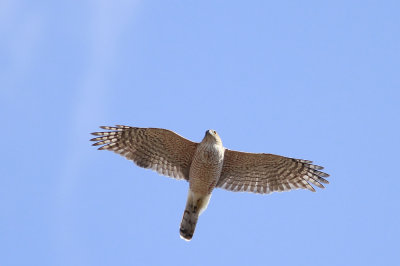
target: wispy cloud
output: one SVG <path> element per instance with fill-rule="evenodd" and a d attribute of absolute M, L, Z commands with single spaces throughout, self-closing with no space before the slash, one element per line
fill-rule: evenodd
<path fill-rule="evenodd" d="M 90 123 L 93 119 L 106 116 L 106 110 L 103 109 L 103 104 L 110 89 L 108 82 L 109 78 L 108 74 L 114 65 L 114 59 L 118 45 L 120 34 L 129 20 L 132 19 L 135 8 L 139 1 L 102 1 L 92 1 L 90 7 L 91 17 L 90 24 L 87 28 L 87 35 L 90 36 L 89 57 L 89 61 L 87 69 L 83 72 L 80 83 L 75 90 L 76 96 L 73 98 L 77 100 L 71 107 L 71 112 L 69 124 L 70 137 L 68 147 L 67 166 L 64 173 L 70 173 L 66 179 L 67 183 L 72 180 L 70 174 L 75 177 L 79 167 L 79 163 L 85 155 L 80 150 L 81 144 L 76 141 L 81 136 L 82 132 L 89 133 L 85 130 L 92 130 Z"/>
<path fill-rule="evenodd" d="M 67 147 L 65 165 L 60 174 L 59 195 L 58 236 L 59 251 L 64 252 L 63 250 L 73 247 L 76 242 L 76 236 L 70 226 L 76 218 L 72 209 L 74 203 L 73 190 L 78 181 L 83 165 L 87 160 L 90 149 L 88 138 L 90 133 L 94 128 L 90 121 L 101 120 L 101 117 L 107 117 L 103 105 L 110 91 L 109 74 L 112 69 L 121 32 L 127 24 L 134 17 L 135 8 L 139 1 L 104 1 L 91 1 L 89 7 L 88 14 L 91 18 L 88 25 L 84 25 L 83 29 L 87 29 L 86 35 L 90 43 L 87 53 L 89 60 L 75 91 L 75 102 L 71 107 L 71 111 L 69 125 L 65 126 L 69 128 L 68 138 L 64 147 Z M 80 253 L 82 261 L 86 255 Z M 63 257 L 64 254 L 59 254 Z"/>
<path fill-rule="evenodd" d="M 39 12 L 22 12 L 23 8 L 20 6 L 18 1 L 5 0 L 0 2 L 0 35 L 3 36 L 0 46 L 0 56 L 1 60 L 0 67 L 0 83 L 3 86 L 1 90 L 3 97 L 10 97 L 13 95 L 18 95 L 18 85 L 23 79 L 32 66 L 34 59 L 36 50 L 43 36 L 43 19 Z"/>

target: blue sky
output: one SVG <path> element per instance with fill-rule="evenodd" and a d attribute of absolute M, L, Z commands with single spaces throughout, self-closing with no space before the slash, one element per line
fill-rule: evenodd
<path fill-rule="evenodd" d="M 2 138 L 0 193 L 0 265 L 196 265 L 217 264 L 242 265 L 398 265 L 400 225 L 398 188 L 400 184 L 398 171 L 400 110 L 400 25 L 398 1 L 67 1 L 29 1 L 3 0 L 0 4 L 0 82 Z M 327 188 L 316 193 L 298 191 L 260 195 L 215 190 L 208 208 L 200 218 L 193 240 L 188 243 L 179 238 L 179 228 L 187 193 L 187 183 L 170 179 L 137 167 L 120 156 L 90 147 L 89 133 L 98 130 L 98 126 L 115 124 L 168 128 L 194 141 L 200 141 L 206 129 L 217 129 L 225 146 L 235 150 L 272 153 L 297 158 L 313 160 L 331 174 Z"/>

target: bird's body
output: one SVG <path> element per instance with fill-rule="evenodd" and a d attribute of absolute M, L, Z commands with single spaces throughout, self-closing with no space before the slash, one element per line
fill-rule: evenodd
<path fill-rule="evenodd" d="M 272 154 L 239 152 L 230 150 L 223 147 L 221 139 L 214 130 L 208 130 L 200 143 L 192 142 L 169 130 L 153 128 L 139 128 L 124 126 L 100 127 L 112 131 L 104 132 L 96 132 L 91 134 L 99 136 L 90 140 L 97 142 L 92 145 L 104 145 L 99 148 L 113 151 L 120 154 L 133 161 L 140 167 L 153 169 L 161 174 L 180 179 L 186 179 L 189 183 L 189 190 L 185 209 L 180 228 L 180 234 L 182 238 L 189 241 L 192 237 L 200 214 L 207 208 L 213 189 L 217 187 L 232 191 L 243 191 L 266 194 L 276 191 L 284 191 L 301 188 L 316 191 L 310 184 L 325 188 L 321 183 L 330 183 L 322 177 L 328 177 L 329 175 L 320 171 L 323 167 L 313 165 L 311 161 L 289 158 Z"/>
<path fill-rule="evenodd" d="M 224 149 L 222 145 L 222 141 L 214 130 L 208 130 L 202 142 L 198 145 L 191 164 L 189 174 L 189 189 L 187 202 L 184 215 L 182 219 L 180 230 L 180 234 L 183 239 L 188 240 L 192 238 L 197 221 L 198 216 L 206 209 L 210 199 L 212 190 L 214 189 L 219 179 L 223 165 Z"/>

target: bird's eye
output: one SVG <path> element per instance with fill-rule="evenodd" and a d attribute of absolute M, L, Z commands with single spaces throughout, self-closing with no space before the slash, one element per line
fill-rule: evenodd
<path fill-rule="evenodd" d="M 213 130 L 213 133 L 216 134 L 216 132 L 217 131 Z"/>

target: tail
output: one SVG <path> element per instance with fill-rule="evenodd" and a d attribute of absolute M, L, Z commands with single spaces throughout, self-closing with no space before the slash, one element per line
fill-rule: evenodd
<path fill-rule="evenodd" d="M 180 227 L 180 237 L 188 242 L 192 239 L 198 219 L 199 215 L 206 209 L 211 195 L 199 195 L 189 190 L 189 192 L 185 210 L 183 216 Z"/>
<path fill-rule="evenodd" d="M 195 229 L 198 219 L 199 213 L 194 210 L 193 205 L 189 206 L 187 205 L 183 215 L 182 221 L 180 227 L 180 237 L 185 240 L 190 241 L 192 239 Z"/>

